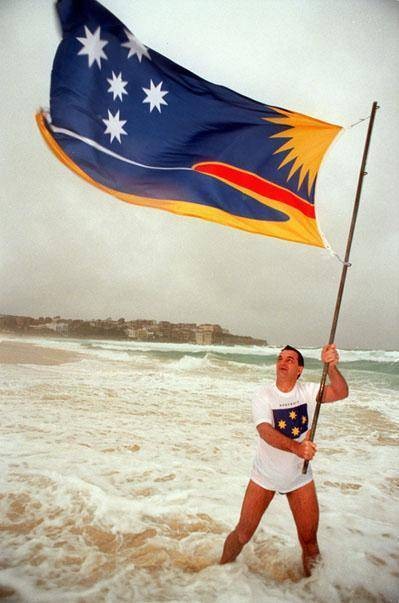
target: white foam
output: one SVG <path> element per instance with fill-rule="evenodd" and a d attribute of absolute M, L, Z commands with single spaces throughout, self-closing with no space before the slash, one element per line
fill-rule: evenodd
<path fill-rule="evenodd" d="M 0 522 L 10 529 L 2 529 L 1 547 L 5 561 L 0 572 L 0 584 L 13 588 L 22 601 L 101 601 L 159 600 L 180 601 L 291 601 L 394 600 L 398 585 L 394 567 L 397 542 L 395 483 L 397 479 L 395 433 L 399 420 L 399 397 L 380 373 L 367 372 L 367 379 L 353 373 L 349 400 L 323 407 L 317 433 L 319 452 L 313 463 L 321 508 L 320 543 L 324 561 L 310 580 L 299 580 L 300 554 L 295 529 L 285 497 L 276 496 L 255 537 L 234 565 L 219 566 L 217 562 L 225 537 L 237 520 L 252 461 L 256 435 L 250 416 L 250 398 L 262 379 L 274 377 L 274 366 L 250 365 L 234 361 L 231 348 L 222 356 L 212 348 L 201 357 L 191 355 L 199 347 L 159 344 L 158 351 L 184 353 L 177 361 L 171 354 L 148 354 L 148 344 L 51 340 L 49 346 L 88 352 L 83 361 L 55 366 L 4 365 L 1 385 L 1 473 Z M 317 380 L 318 369 L 307 369 L 305 377 Z M 363 361 L 365 352 L 350 351 L 348 355 Z M 368 353 L 381 358 L 382 352 Z"/>

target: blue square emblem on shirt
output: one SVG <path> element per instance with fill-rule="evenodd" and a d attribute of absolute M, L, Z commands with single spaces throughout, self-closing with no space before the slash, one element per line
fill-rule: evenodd
<path fill-rule="evenodd" d="M 288 437 L 292 439 L 295 439 L 308 430 L 308 420 L 307 403 L 294 407 L 279 409 L 273 409 L 274 424 L 274 428 Z"/>

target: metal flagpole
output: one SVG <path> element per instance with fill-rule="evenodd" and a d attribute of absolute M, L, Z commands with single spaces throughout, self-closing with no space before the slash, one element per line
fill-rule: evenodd
<path fill-rule="evenodd" d="M 370 118 L 359 176 L 351 223 L 348 238 L 344 262 L 342 270 L 341 277 L 332 324 L 329 340 L 329 345 L 334 342 L 336 330 L 340 309 L 345 283 L 347 271 L 350 265 L 349 260 L 354 231 L 357 217 L 360 200 L 363 181 L 364 177 L 367 173 L 365 170 L 370 141 L 376 112 L 379 107 L 376 101 L 374 101 L 372 107 Z M 316 399 L 317 402 L 310 433 L 310 440 L 313 442 L 315 434 L 327 377 L 329 364 L 324 362 L 323 370 L 318 393 Z M 302 473 L 306 474 L 309 463 L 306 459 L 303 465 Z"/>

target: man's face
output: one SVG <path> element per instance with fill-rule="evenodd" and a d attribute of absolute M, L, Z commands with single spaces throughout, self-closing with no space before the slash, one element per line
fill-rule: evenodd
<path fill-rule="evenodd" d="M 296 381 L 300 374 L 302 373 L 303 367 L 299 365 L 298 360 L 298 356 L 295 351 L 287 350 L 282 350 L 277 358 L 276 367 L 276 373 L 277 377 L 283 378 L 285 380 L 292 381 Z"/>

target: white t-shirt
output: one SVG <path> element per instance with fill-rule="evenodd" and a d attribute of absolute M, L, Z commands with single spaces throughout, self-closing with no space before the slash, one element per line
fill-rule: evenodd
<path fill-rule="evenodd" d="M 313 419 L 319 385 L 315 383 L 306 383 L 298 381 L 290 392 L 281 392 L 275 384 L 269 384 L 261 388 L 254 397 L 252 404 L 252 410 L 255 427 L 264 422 L 269 424 L 284 435 L 300 442 L 304 439 Z M 296 489 L 314 479 L 309 465 L 307 474 L 302 475 L 303 459 L 292 453 L 270 446 L 258 435 L 258 445 L 251 475 L 251 479 L 264 488 L 285 493 Z"/>

